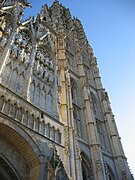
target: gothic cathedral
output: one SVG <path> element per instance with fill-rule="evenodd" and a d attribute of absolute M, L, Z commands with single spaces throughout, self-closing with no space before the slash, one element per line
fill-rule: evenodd
<path fill-rule="evenodd" d="M 25 0 L 1 0 L 0 3 L 0 180 L 132 180 L 133 178 L 130 172 L 123 150 L 111 108 L 108 95 L 102 85 L 96 58 L 86 36 L 82 25 L 79 19 L 71 17 L 70 11 L 55 0 L 51 7 L 44 5 L 36 18 L 31 17 L 23 21 L 24 9 L 30 6 L 30 3 Z"/>

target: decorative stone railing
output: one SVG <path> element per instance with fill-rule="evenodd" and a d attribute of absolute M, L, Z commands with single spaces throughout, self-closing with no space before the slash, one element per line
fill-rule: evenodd
<path fill-rule="evenodd" d="M 13 92 L 12 91 L 9 93 L 10 90 L 7 89 L 3 87 L 4 88 L 3 91 L 7 92 L 5 93 L 0 92 L 0 112 L 8 116 L 14 120 L 18 122 L 32 130 L 37 132 L 42 135 L 59 144 L 62 144 L 61 140 L 62 132 L 62 123 L 59 122 L 52 118 L 48 115 L 42 112 L 35 107 L 30 103 L 19 97 L 19 102 L 18 100 L 18 96 Z M 11 95 L 6 95 L 9 94 Z"/>

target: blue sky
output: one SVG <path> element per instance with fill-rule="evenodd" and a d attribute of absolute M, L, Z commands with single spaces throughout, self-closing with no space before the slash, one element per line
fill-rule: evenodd
<path fill-rule="evenodd" d="M 112 106 L 113 111 L 115 115 L 116 124 L 117 124 L 120 136 L 122 137 L 122 142 L 124 149 L 126 155 L 132 172 L 135 176 L 135 117 L 135 1 L 133 0 L 81 0 L 59 0 L 63 5 L 71 10 L 72 16 L 78 17 L 81 21 L 83 25 L 88 39 L 94 51 L 94 53 L 97 58 L 103 85 L 108 92 Z M 49 7 L 52 4 L 53 0 L 31 0 L 32 4 L 32 9 L 26 9 L 26 16 L 33 15 L 37 14 L 40 10 L 43 4 L 48 4 Z"/>

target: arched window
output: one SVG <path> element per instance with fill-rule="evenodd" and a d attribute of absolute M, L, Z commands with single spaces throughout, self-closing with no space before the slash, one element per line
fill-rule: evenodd
<path fill-rule="evenodd" d="M 16 86 L 18 75 L 18 70 L 16 69 L 14 69 L 11 76 L 9 84 L 9 87 L 14 90 L 15 88 L 16 90 Z"/>
<path fill-rule="evenodd" d="M 81 160 L 82 168 L 82 179 L 85 180 L 89 180 L 93 179 L 93 175 L 92 162 L 91 161 L 83 151 L 81 154 L 81 156 L 82 162 Z"/>

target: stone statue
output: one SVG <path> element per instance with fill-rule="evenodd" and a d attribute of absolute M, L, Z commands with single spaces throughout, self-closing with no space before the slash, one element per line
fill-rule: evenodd
<path fill-rule="evenodd" d="M 50 69 L 54 69 L 54 66 L 52 58 L 49 63 L 49 65 Z"/>

